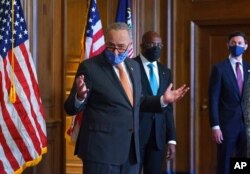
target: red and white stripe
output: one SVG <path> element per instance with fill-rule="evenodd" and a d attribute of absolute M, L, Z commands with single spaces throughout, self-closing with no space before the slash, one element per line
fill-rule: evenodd
<path fill-rule="evenodd" d="M 128 54 L 129 58 L 133 58 L 134 54 L 133 47 L 132 45 L 129 49 L 129 50 Z"/>
<path fill-rule="evenodd" d="M 99 54 L 104 50 L 105 46 L 104 41 L 104 37 L 102 27 L 101 21 L 99 20 L 93 27 L 93 37 L 86 37 L 85 40 L 85 59 L 88 58 L 90 58 Z"/>
<path fill-rule="evenodd" d="M 38 86 L 37 77 L 33 60 L 29 51 L 29 46 L 28 41 L 26 41 L 14 49 L 14 86 L 16 90 L 16 102 L 12 104 L 9 100 L 9 94 L 11 83 L 11 49 L 8 53 L 6 58 L 0 57 L 0 84 L 1 82 L 0 91 L 0 162 L 0 173 L 13 173 L 19 171 L 21 171 L 27 167 L 37 164 L 41 159 L 41 155 L 46 152 L 47 137 L 46 132 L 45 115 L 40 96 Z"/>

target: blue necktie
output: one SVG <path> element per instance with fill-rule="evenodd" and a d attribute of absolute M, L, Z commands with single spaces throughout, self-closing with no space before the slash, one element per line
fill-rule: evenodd
<path fill-rule="evenodd" d="M 158 86 L 156 77 L 153 70 L 154 66 L 151 62 L 150 64 L 146 65 L 149 67 L 149 78 L 150 84 L 152 91 L 153 95 L 157 95 L 158 90 Z"/>

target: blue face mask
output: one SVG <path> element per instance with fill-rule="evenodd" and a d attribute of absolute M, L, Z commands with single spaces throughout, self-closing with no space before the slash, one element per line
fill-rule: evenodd
<path fill-rule="evenodd" d="M 235 45 L 236 46 L 229 46 L 229 50 L 230 52 L 233 57 L 237 57 L 244 53 L 245 51 L 245 47 L 243 47 Z"/>
<path fill-rule="evenodd" d="M 128 56 L 128 51 L 127 49 L 124 53 L 120 53 L 117 55 L 113 53 L 113 52 L 106 49 L 105 52 L 105 54 L 109 63 L 113 65 L 117 65 L 124 61 Z"/>

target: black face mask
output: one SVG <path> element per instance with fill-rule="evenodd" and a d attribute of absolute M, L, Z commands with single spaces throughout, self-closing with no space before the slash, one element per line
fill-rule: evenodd
<path fill-rule="evenodd" d="M 161 48 L 157 46 L 154 46 L 154 47 L 146 49 L 145 50 L 143 54 L 147 60 L 151 62 L 156 61 L 160 58 L 161 50 Z"/>

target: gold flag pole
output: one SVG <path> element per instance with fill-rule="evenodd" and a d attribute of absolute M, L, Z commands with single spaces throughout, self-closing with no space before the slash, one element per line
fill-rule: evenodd
<path fill-rule="evenodd" d="M 84 58 L 85 50 L 85 45 L 84 45 L 86 41 L 85 32 L 86 32 L 86 28 L 88 21 L 87 22 L 89 9 L 90 8 L 90 4 L 91 0 L 89 0 L 87 6 L 86 15 L 83 16 L 85 16 L 85 20 L 86 22 L 84 26 L 83 31 L 81 42 L 82 48 L 81 54 L 81 58 L 80 60 L 81 62 Z"/>

